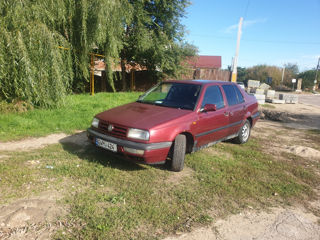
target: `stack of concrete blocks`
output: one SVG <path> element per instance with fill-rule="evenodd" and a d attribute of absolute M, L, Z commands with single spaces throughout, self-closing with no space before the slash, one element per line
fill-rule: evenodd
<path fill-rule="evenodd" d="M 255 93 L 255 89 L 259 88 L 260 86 L 260 81 L 254 80 L 248 80 L 248 87 L 247 89 L 248 93 Z"/>
<path fill-rule="evenodd" d="M 282 100 L 282 102 L 289 104 L 294 104 L 298 103 L 298 95 L 286 93 L 277 93 L 279 101 L 280 100 Z"/>
<path fill-rule="evenodd" d="M 277 91 L 272 90 L 268 90 L 266 94 L 267 95 L 267 99 L 266 102 L 277 104 L 284 104 L 285 102 L 284 100 L 280 99 L 279 98 L 279 93 L 275 92 Z"/>
<path fill-rule="evenodd" d="M 274 103 L 275 100 L 278 100 L 276 99 L 275 98 L 276 94 L 275 90 L 266 90 L 265 92 L 266 98 L 266 102 L 273 103 Z"/>
<path fill-rule="evenodd" d="M 248 91 L 249 93 L 253 93 L 256 98 L 258 103 L 260 104 L 264 104 L 265 102 L 265 100 L 264 89 L 259 88 L 260 86 L 260 81 L 253 80 L 249 80 L 248 83 Z"/>
<path fill-rule="evenodd" d="M 256 98 L 258 103 L 261 104 L 265 104 L 265 95 L 263 94 L 254 94 L 254 95 Z"/>
<path fill-rule="evenodd" d="M 260 86 L 260 81 L 253 80 L 249 80 L 248 82 L 248 86 L 247 91 L 249 94 L 253 94 L 256 98 L 259 104 L 263 104 L 266 102 L 278 104 L 290 103 L 293 104 L 298 103 L 298 96 L 293 94 L 285 93 L 277 93 L 277 92 L 273 90 L 268 90 L 271 88 L 268 84 L 262 83 Z"/>

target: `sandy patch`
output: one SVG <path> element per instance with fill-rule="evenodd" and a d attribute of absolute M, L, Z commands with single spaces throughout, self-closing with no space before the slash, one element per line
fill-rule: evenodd
<path fill-rule="evenodd" d="M 61 195 L 57 192 L 47 191 L 49 192 L 44 192 L 38 196 L 26 199 L 17 200 L 9 204 L 0 207 L 0 239 L 48 239 L 50 234 L 53 230 L 53 225 L 50 224 L 50 222 L 54 221 L 57 217 L 65 214 L 65 210 L 61 207 L 56 204 L 57 200 L 61 199 Z"/>
<path fill-rule="evenodd" d="M 296 208 L 291 208 L 287 209 L 281 208 L 275 208 L 270 212 L 259 212 L 255 210 L 245 211 L 239 214 L 231 216 L 225 219 L 219 220 L 210 226 L 211 227 L 197 229 L 189 233 L 183 234 L 179 236 L 167 237 L 165 240 L 214 240 L 268 240 L 274 239 L 279 240 L 315 240 L 319 239 L 320 233 L 320 228 L 317 223 L 317 219 L 314 215 L 305 213 L 304 209 Z"/>
<path fill-rule="evenodd" d="M 0 151 L 26 151 L 30 150 L 39 149 L 51 144 L 56 144 L 60 142 L 63 143 L 70 143 L 80 145 L 84 145 L 88 144 L 87 141 L 86 132 L 81 132 L 73 135 L 67 135 L 63 133 L 57 134 L 52 134 L 44 137 L 34 138 L 30 138 L 18 141 L 6 142 L 5 143 L 1 142 L 0 143 Z"/>
<path fill-rule="evenodd" d="M 181 183 L 184 179 L 193 175 L 194 174 L 194 170 L 190 168 L 185 166 L 183 170 L 184 171 L 178 172 L 171 172 L 170 176 L 165 180 L 165 183 L 169 184 L 174 185 Z"/>

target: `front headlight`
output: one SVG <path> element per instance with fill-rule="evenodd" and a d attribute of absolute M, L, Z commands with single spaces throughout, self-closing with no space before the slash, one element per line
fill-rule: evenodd
<path fill-rule="evenodd" d="M 93 118 L 92 123 L 91 125 L 96 128 L 98 128 L 99 123 L 99 119 L 95 118 Z"/>
<path fill-rule="evenodd" d="M 128 138 L 130 138 L 144 140 L 148 141 L 150 136 L 149 132 L 145 130 L 136 129 L 132 128 L 130 128 L 128 132 Z"/>

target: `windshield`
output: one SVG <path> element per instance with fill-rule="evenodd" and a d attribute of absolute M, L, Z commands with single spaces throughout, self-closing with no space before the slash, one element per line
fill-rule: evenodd
<path fill-rule="evenodd" d="M 178 108 L 182 109 L 193 110 L 197 101 L 200 91 L 201 87 L 200 85 L 181 83 L 161 83 L 147 92 L 139 98 L 138 102 L 157 105 L 167 107 Z"/>

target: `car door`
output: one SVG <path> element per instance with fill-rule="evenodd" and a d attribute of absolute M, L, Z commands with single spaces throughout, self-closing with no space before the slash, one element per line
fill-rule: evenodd
<path fill-rule="evenodd" d="M 229 120 L 226 113 L 226 109 L 224 100 L 221 89 L 218 85 L 214 85 L 206 87 L 205 91 L 201 105 L 200 111 L 198 113 L 198 120 L 196 124 L 196 135 L 197 147 L 207 144 L 211 142 L 217 141 L 227 136 L 228 135 L 228 131 L 225 127 Z M 216 111 L 210 111 L 206 112 L 202 110 L 206 104 L 216 104 Z"/>
<path fill-rule="evenodd" d="M 243 124 L 243 120 L 246 109 L 246 107 L 243 96 L 239 90 L 236 85 L 231 84 L 227 84 L 229 85 L 222 85 L 227 101 L 228 105 L 228 109 L 227 113 L 229 117 L 228 134 L 229 135 L 237 134 L 240 129 L 241 125 Z"/>

